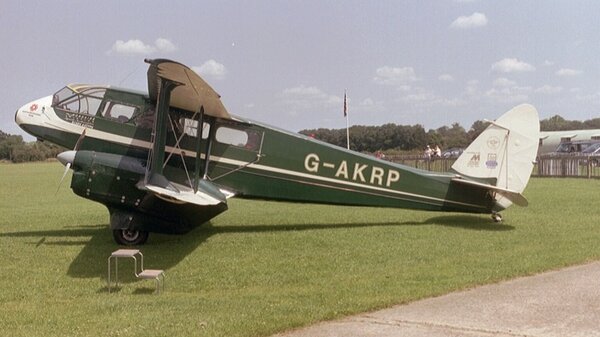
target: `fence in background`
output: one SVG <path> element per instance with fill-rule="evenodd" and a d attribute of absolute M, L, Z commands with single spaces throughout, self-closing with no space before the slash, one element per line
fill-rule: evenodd
<path fill-rule="evenodd" d="M 531 176 L 544 177 L 559 177 L 600 178 L 600 156 L 541 156 L 536 159 L 536 163 Z M 384 158 L 390 161 L 408 166 L 431 171 L 440 172 L 449 172 L 457 157 L 445 158 L 437 158 L 427 159 L 423 156 L 419 155 L 407 155 L 399 156 L 388 156 Z"/>
<path fill-rule="evenodd" d="M 600 157 L 596 156 L 541 156 L 537 158 L 537 162 L 533 174 L 534 176 L 547 177 L 570 177 L 593 178 L 600 178 L 600 166 L 598 165 L 600 161 Z"/>

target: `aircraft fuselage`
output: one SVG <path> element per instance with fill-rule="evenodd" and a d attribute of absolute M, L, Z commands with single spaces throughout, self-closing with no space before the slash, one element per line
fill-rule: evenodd
<path fill-rule="evenodd" d="M 328 144 L 308 137 L 237 117 L 226 119 L 212 117 L 204 119 L 199 129 L 197 120 L 189 118 L 190 114 L 172 108 L 169 114 L 169 125 L 166 137 L 164 175 L 169 181 L 192 188 L 195 182 L 192 172 L 201 171 L 207 180 L 237 197 L 261 199 L 346 205 L 408 208 L 435 211 L 451 211 L 475 213 L 491 213 L 503 209 L 488 191 L 451 182 L 458 175 L 451 173 L 434 173 L 397 164 Z M 153 122 L 155 107 L 146 94 L 111 87 L 79 85 L 66 87 L 55 94 L 26 104 L 16 112 L 16 122 L 25 130 L 36 137 L 71 149 L 77 145 L 79 154 L 74 163 L 74 174 L 71 185 L 77 195 L 105 204 L 111 212 L 111 223 L 122 223 L 131 214 L 139 214 L 143 220 L 137 226 L 145 230 L 160 232 L 185 232 L 223 211 L 226 207 L 204 211 L 190 208 L 181 221 L 176 219 L 178 214 L 165 215 L 156 209 L 170 206 L 163 198 L 150 198 L 135 184 L 144 179 L 153 143 Z M 154 225 L 140 224 L 154 221 Z"/>

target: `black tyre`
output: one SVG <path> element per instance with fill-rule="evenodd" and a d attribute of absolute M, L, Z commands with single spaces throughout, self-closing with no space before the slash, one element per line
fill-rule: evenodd
<path fill-rule="evenodd" d="M 114 229 L 113 232 L 113 237 L 116 243 L 120 245 L 132 246 L 145 244 L 148 238 L 149 233 L 145 231 L 134 230 L 122 229 Z"/>

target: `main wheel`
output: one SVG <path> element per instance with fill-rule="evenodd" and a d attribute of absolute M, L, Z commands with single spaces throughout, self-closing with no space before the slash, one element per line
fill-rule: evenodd
<path fill-rule="evenodd" d="M 502 218 L 501 214 L 497 213 L 493 213 L 491 216 L 493 221 L 497 223 L 501 223 L 502 222 Z"/>
<path fill-rule="evenodd" d="M 134 230 L 124 229 L 114 229 L 113 232 L 113 237 L 116 243 L 120 245 L 132 246 L 137 245 L 142 245 L 148 240 L 149 233 L 145 231 Z"/>

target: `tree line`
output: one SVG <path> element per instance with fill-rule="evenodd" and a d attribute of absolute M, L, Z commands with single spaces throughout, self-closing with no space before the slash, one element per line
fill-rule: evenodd
<path fill-rule="evenodd" d="M 488 126 L 488 122 L 479 120 L 474 122 L 469 130 L 465 130 L 459 123 L 453 123 L 450 127 L 446 126 L 426 131 L 422 125 L 418 124 L 410 126 L 390 123 L 379 126 L 353 126 L 349 128 L 350 138 L 350 148 L 356 151 L 370 153 L 381 151 L 388 153 L 400 152 L 405 153 L 420 153 L 428 145 L 437 145 L 444 149 L 457 147 L 464 148 L 469 144 Z M 542 131 L 555 131 L 589 129 L 600 129 L 600 117 L 584 121 L 575 121 L 567 120 L 557 115 L 540 121 L 540 127 Z M 346 129 L 327 129 L 322 128 L 303 130 L 299 133 L 342 147 L 346 147 Z"/>
<path fill-rule="evenodd" d="M 43 161 L 50 158 L 54 158 L 61 152 L 66 150 L 59 146 L 45 142 L 36 141 L 30 142 L 24 142 L 22 136 L 18 135 L 10 135 L 0 130 L 0 161 L 7 161 L 15 163 L 18 163 L 34 161 Z"/>
<path fill-rule="evenodd" d="M 350 126 L 350 148 L 356 151 L 370 153 L 381 151 L 388 153 L 420 153 L 428 145 L 438 145 L 443 149 L 456 147 L 463 148 L 469 144 L 488 126 L 488 122 L 477 120 L 467 131 L 457 123 L 426 131 L 422 125 L 399 125 L 390 123 L 379 126 Z M 7 134 L 0 130 L 0 161 L 8 161 L 16 163 L 34 161 L 42 161 L 53 158 L 66 149 L 56 145 L 45 142 L 24 142 L 22 136 Z M 557 115 L 540 121 L 541 131 L 554 131 L 588 129 L 600 129 L 600 117 L 584 121 L 575 121 L 567 120 Z M 303 134 L 342 147 L 346 147 L 346 129 L 329 129 L 320 128 L 299 131 Z"/>

